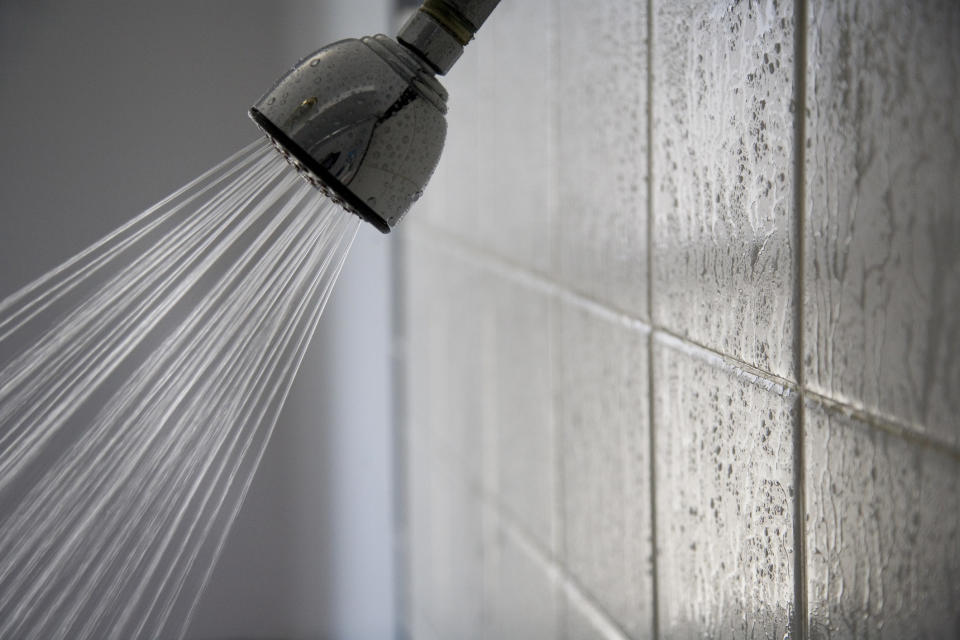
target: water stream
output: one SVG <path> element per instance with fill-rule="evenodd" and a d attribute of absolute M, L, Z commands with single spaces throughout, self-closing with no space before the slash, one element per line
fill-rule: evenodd
<path fill-rule="evenodd" d="M 181 637 L 251 481 L 291 383 L 360 224 L 304 182 L 264 140 L 251 145 L 78 255 L 0 303 L 0 638 L 128 638 Z"/>

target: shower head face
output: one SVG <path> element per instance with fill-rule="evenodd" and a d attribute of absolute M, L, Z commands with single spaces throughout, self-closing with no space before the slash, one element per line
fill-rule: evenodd
<path fill-rule="evenodd" d="M 438 162 L 446 134 L 446 92 L 420 60 L 389 37 L 381 36 L 345 40 L 329 45 L 302 60 L 250 109 L 250 116 L 291 163 L 317 188 L 385 233 L 392 229 L 420 196 Z"/>

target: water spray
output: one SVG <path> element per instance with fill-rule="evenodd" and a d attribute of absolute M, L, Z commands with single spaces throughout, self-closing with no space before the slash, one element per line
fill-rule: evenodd
<path fill-rule="evenodd" d="M 0 639 L 182 638 L 247 491 L 362 219 L 388 233 L 418 198 L 436 166 L 445 138 L 446 93 L 435 76 L 447 73 L 497 1 L 426 0 L 394 39 L 381 35 L 335 42 L 300 61 L 249 112 L 269 138 L 253 143 L 76 256 L 0 302 Z M 288 169 L 285 157 L 310 184 Z"/>

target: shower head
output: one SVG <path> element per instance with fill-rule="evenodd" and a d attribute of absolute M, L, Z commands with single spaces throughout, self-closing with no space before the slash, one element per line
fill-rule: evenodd
<path fill-rule="evenodd" d="M 447 72 L 499 0 L 426 0 L 401 30 L 397 40 L 382 35 L 338 41 L 302 59 L 250 108 L 250 117 L 269 136 L 279 151 L 318 189 L 383 232 L 389 232 L 421 195 L 437 164 L 445 138 L 447 93 L 434 75 Z"/>
<path fill-rule="evenodd" d="M 273 141 L 276 147 L 312 184 L 352 212 L 371 223 L 382 232 L 390 231 L 421 193 L 438 162 L 445 136 L 446 92 L 430 72 L 426 72 L 413 54 L 385 35 L 338 41 L 303 59 L 251 108 L 250 116 Z"/>

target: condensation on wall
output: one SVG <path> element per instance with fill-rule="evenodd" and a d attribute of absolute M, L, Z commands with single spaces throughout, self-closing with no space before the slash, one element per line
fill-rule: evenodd
<path fill-rule="evenodd" d="M 405 300 L 399 349 L 404 377 L 402 518 L 406 634 L 415 638 L 940 638 L 960 635 L 960 115 L 960 5 L 950 0 L 867 0 L 776 2 L 526 0 L 502 3 L 445 82 L 451 92 L 449 143 L 435 178 L 402 233 Z"/>

